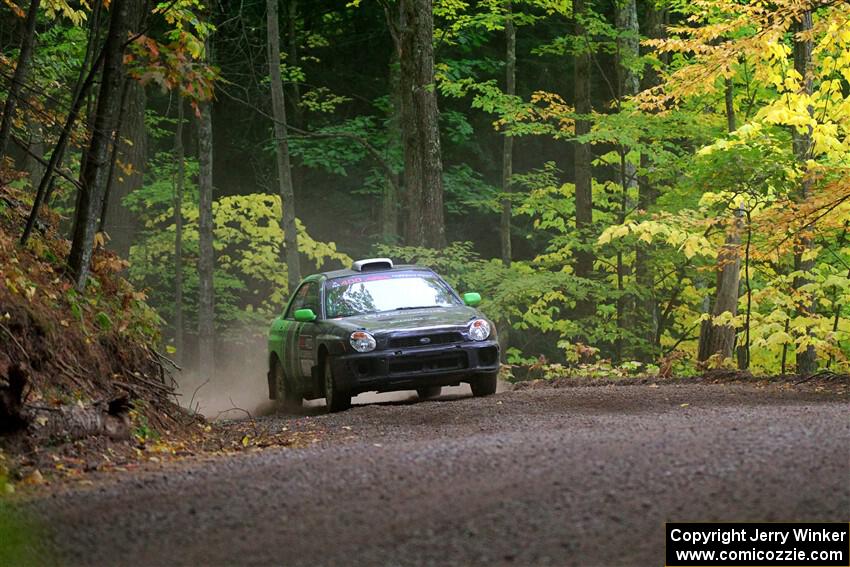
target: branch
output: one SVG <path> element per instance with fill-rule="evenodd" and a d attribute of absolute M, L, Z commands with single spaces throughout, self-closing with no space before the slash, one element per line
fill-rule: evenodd
<path fill-rule="evenodd" d="M 49 165 L 47 160 L 46 160 L 31 151 L 28 145 L 14 135 L 12 138 L 13 142 L 17 145 L 26 153 L 46 168 Z M 73 184 L 76 188 L 80 189 L 82 186 L 79 180 L 72 178 L 70 172 L 66 172 L 54 167 L 54 172 L 64 179 Z"/>
<path fill-rule="evenodd" d="M 797 235 L 801 232 L 815 224 L 821 219 L 827 215 L 850 198 L 850 193 L 843 196 L 832 203 L 819 209 L 815 209 L 818 211 L 824 211 L 812 220 L 804 224 L 781 240 L 773 249 L 777 250 L 792 237 Z"/>
<path fill-rule="evenodd" d="M 396 173 L 383 157 L 379 151 L 364 138 L 348 132 L 313 132 L 300 129 L 289 124 L 283 123 L 287 130 L 298 133 L 297 138 L 340 138 L 349 139 L 359 144 L 371 155 L 384 171 L 388 179 L 397 193 L 401 190 L 395 178 Z M 239 98 L 229 93 L 223 89 L 218 90 L 232 100 L 241 104 L 251 109 L 272 122 L 276 122 L 274 118 L 261 109 L 249 102 Z"/>

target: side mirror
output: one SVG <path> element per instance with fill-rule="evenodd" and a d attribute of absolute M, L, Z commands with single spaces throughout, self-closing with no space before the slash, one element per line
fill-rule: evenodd
<path fill-rule="evenodd" d="M 313 310 L 308 308 L 295 310 L 294 317 L 297 322 L 311 322 L 316 321 L 317 317 Z"/>
<path fill-rule="evenodd" d="M 473 292 L 468 293 L 464 293 L 462 297 L 465 304 L 469 306 L 476 306 L 480 304 L 481 300 L 481 294 Z"/>

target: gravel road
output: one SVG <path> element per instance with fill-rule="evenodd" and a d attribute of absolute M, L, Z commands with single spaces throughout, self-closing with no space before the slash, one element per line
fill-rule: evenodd
<path fill-rule="evenodd" d="M 847 395 L 788 391 L 732 385 L 573 387 L 516 391 L 481 399 L 449 397 L 427 402 L 360 406 L 341 414 L 265 418 L 273 427 L 319 428 L 329 432 L 324 441 L 305 449 L 275 449 L 134 474 L 119 474 L 92 487 L 45 496 L 29 504 L 34 518 L 44 524 L 44 554 L 62 564 L 199 565 L 663 565 L 664 521 L 847 521 L 850 517 L 850 404 Z"/>

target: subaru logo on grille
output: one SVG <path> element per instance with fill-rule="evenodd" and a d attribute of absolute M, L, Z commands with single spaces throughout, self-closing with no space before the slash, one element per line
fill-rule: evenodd
<path fill-rule="evenodd" d="M 428 337 L 422 337 L 419 339 L 419 343 L 424 345 L 425 344 L 429 344 L 431 341 L 432 340 Z"/>

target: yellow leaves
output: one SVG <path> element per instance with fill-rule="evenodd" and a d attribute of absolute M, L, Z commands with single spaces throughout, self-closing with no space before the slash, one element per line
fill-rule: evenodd
<path fill-rule="evenodd" d="M 801 131 L 816 127 L 818 123 L 811 110 L 816 103 L 815 97 L 797 93 L 786 93 L 762 109 L 756 114 L 755 120 L 777 125 L 781 125 L 794 127 Z"/>
<path fill-rule="evenodd" d="M 631 231 L 635 223 L 631 221 L 625 223 L 620 225 L 615 225 L 607 227 L 599 237 L 597 241 L 598 244 L 607 244 L 616 239 L 618 239 L 628 235 Z"/>
<path fill-rule="evenodd" d="M 23 9 L 16 4 L 13 0 L 3 0 L 3 3 L 8 6 L 17 17 L 22 19 L 26 17 L 26 14 Z"/>
<path fill-rule="evenodd" d="M 772 40 L 767 42 L 764 48 L 765 54 L 768 59 L 784 60 L 792 53 L 792 51 L 789 45 Z"/>
<path fill-rule="evenodd" d="M 795 340 L 790 334 L 784 331 L 779 331 L 774 333 L 773 333 L 765 340 L 764 344 L 769 347 L 786 345 L 787 344 L 793 344 Z"/>
<path fill-rule="evenodd" d="M 494 125 L 498 128 L 506 127 L 511 122 L 516 123 L 526 121 L 531 122 L 554 123 L 559 131 L 572 133 L 575 124 L 574 113 L 574 108 L 566 103 L 561 96 L 555 93 L 544 91 L 535 91 L 530 98 L 531 105 L 527 107 L 520 107 L 512 110 L 512 116 L 506 116 L 496 121 Z"/>
<path fill-rule="evenodd" d="M 258 304 L 251 300 L 258 312 L 264 314 L 279 310 L 288 293 L 287 284 L 287 268 L 280 255 L 284 234 L 281 225 L 282 210 L 280 196 L 263 193 L 219 197 L 213 204 L 214 244 L 217 255 L 217 274 L 235 290 L 243 294 L 259 289 L 269 290 Z M 161 234 L 150 239 L 144 248 L 134 248 L 131 253 L 135 259 L 139 253 L 169 259 L 173 253 L 174 232 L 173 213 L 170 207 L 165 212 L 152 211 L 147 219 L 148 226 Z M 309 235 L 300 220 L 296 220 L 298 251 L 319 269 L 332 261 L 345 265 L 351 264 L 351 258 L 338 250 L 335 243 L 318 242 Z M 183 229 L 184 251 L 198 241 L 198 209 L 189 202 L 183 209 L 184 224 Z M 142 266 L 147 270 L 146 262 L 134 262 L 132 266 Z"/>
<path fill-rule="evenodd" d="M 708 256 L 717 255 L 706 239 L 701 235 L 688 235 L 678 249 L 683 252 L 688 259 L 692 258 L 698 254 Z M 709 244 L 708 248 L 704 245 Z"/>
<path fill-rule="evenodd" d="M 716 316 L 711 316 L 710 319 L 714 326 L 719 326 L 740 327 L 744 322 L 744 317 L 741 315 L 734 315 L 729 311 L 725 311 Z"/>
<path fill-rule="evenodd" d="M 698 255 L 709 257 L 716 257 L 718 251 L 705 236 L 702 232 L 692 233 L 683 225 L 679 226 L 677 222 L 685 219 L 673 219 L 674 223 L 664 223 L 657 221 L 645 221 L 638 223 L 631 221 L 618 225 L 614 225 L 606 228 L 597 240 L 597 244 L 607 244 L 630 235 L 635 235 L 640 242 L 651 243 L 659 237 L 668 244 L 675 247 L 688 258 L 692 258 Z"/>
<path fill-rule="evenodd" d="M 87 20 L 87 13 L 82 9 L 72 8 L 67 0 L 45 0 L 42 5 L 46 13 L 49 18 L 55 18 L 61 16 L 68 18 L 76 27 L 81 25 Z"/>

